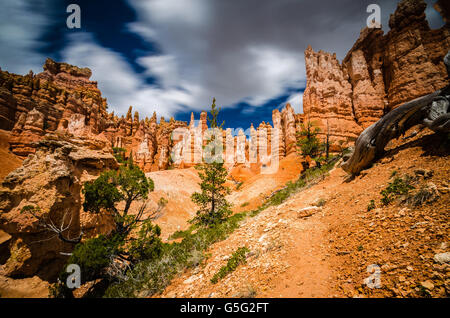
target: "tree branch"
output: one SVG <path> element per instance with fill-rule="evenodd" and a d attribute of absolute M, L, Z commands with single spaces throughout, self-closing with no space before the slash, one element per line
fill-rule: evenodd
<path fill-rule="evenodd" d="M 450 86 L 447 87 L 425 96 L 410 101 L 389 112 L 378 121 L 363 131 L 356 141 L 354 151 L 351 157 L 342 166 L 343 170 L 354 175 L 358 173 L 380 157 L 384 152 L 384 148 L 391 139 L 396 138 L 403 134 L 411 127 L 421 124 L 438 133 L 445 133 L 450 132 L 450 116 L 449 112 Z M 450 50 L 444 60 L 448 71 L 450 69 Z"/>

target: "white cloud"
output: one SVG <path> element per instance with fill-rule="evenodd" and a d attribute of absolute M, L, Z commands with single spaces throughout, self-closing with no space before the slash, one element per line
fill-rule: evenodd
<path fill-rule="evenodd" d="M 145 74 L 158 78 L 165 87 L 173 87 L 178 85 L 179 77 L 178 70 L 176 64 L 176 60 L 173 56 L 163 55 L 155 55 L 153 56 L 149 56 L 141 57 L 136 60 L 137 63 L 146 68 Z"/>
<path fill-rule="evenodd" d="M 50 22 L 48 20 L 45 14 L 49 6 L 49 2 L 43 1 L 35 1 L 31 4 L 25 0 L 5 0 L 1 2 L 0 17 L 0 60 L 2 69 L 15 73 L 22 74 L 28 73 L 30 69 L 36 73 L 42 71 L 42 67 L 45 57 L 36 51 L 44 44 L 38 40 Z M 39 8 L 42 10 L 35 10 Z"/>
<path fill-rule="evenodd" d="M 291 105 L 296 113 L 303 113 L 303 92 L 299 93 L 295 93 L 290 96 L 287 100 L 286 103 L 284 103 L 279 107 L 283 106 L 288 103 L 291 104 Z"/>
<path fill-rule="evenodd" d="M 263 104 L 269 100 L 284 93 L 285 89 L 289 87 L 302 87 L 306 82 L 303 74 L 304 66 L 303 58 L 290 52 L 284 52 L 276 48 L 270 47 L 252 47 L 248 49 L 253 57 L 250 72 L 253 76 L 253 80 L 259 84 L 257 88 L 252 92 L 253 94 L 247 101 L 253 105 Z"/>
<path fill-rule="evenodd" d="M 69 43 L 66 48 L 62 51 L 62 59 L 67 62 L 82 67 L 89 67 L 93 72 L 92 80 L 98 81 L 98 85 L 103 95 L 108 98 L 108 103 L 112 109 L 119 113 L 124 114 L 130 105 L 140 112 L 141 116 L 150 116 L 155 110 L 159 116 L 169 117 L 179 110 L 182 103 L 189 102 L 191 98 L 188 93 L 174 88 L 162 89 L 155 86 L 146 84 L 140 76 L 134 72 L 128 63 L 122 55 L 100 46 L 95 42 L 90 34 L 84 33 L 73 34 L 69 39 Z M 158 64 L 154 60 L 153 64 Z"/>
<path fill-rule="evenodd" d="M 137 6 L 145 6 L 150 14 L 152 19 L 157 22 L 164 22 L 172 20 L 173 22 L 199 26 L 204 26 L 209 21 L 208 6 L 209 0 L 192 0 L 188 1 L 170 0 L 158 0 L 146 1 L 134 0 L 133 3 Z"/>
<path fill-rule="evenodd" d="M 232 27 L 234 20 L 230 20 L 226 25 L 222 25 L 221 14 L 216 6 L 217 2 L 206 0 L 176 1 L 138 1 L 130 0 L 138 15 L 138 21 L 128 25 L 129 31 L 135 32 L 150 42 L 156 42 L 161 48 L 165 55 L 140 57 L 137 62 L 147 69 L 146 73 L 156 77 L 164 88 L 178 88 L 190 95 L 190 100 L 182 102 L 191 110 L 205 110 L 210 104 L 212 97 L 216 98 L 219 105 L 223 107 L 231 107 L 240 102 L 245 102 L 252 106 L 259 106 L 285 93 L 287 88 L 300 87 L 305 85 L 304 57 L 300 52 L 268 42 L 261 41 L 253 43 L 251 34 L 243 38 L 249 31 L 242 28 L 242 34 L 228 34 L 228 29 Z M 243 15 L 238 21 L 242 24 Z"/>

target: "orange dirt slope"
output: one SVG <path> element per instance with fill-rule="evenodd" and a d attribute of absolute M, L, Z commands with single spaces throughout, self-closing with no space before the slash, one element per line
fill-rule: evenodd
<path fill-rule="evenodd" d="M 214 244 L 208 251 L 208 258 L 200 265 L 177 276 L 160 296 L 165 297 L 400 297 L 448 297 L 450 264 L 435 261 L 435 255 L 450 252 L 449 237 L 450 195 L 449 188 L 450 172 L 449 147 L 445 140 L 425 130 L 412 139 L 393 141 L 389 146 L 385 157 L 353 179 L 349 179 L 347 174 L 340 168 L 335 168 L 323 181 L 293 195 L 281 205 L 268 208 L 253 218 L 249 218 L 225 240 Z M 399 177 L 407 174 L 415 176 L 415 188 L 433 184 L 438 193 L 437 199 L 416 208 L 396 201 L 386 206 L 380 204 L 380 191 L 387 187 L 394 169 Z M 247 246 L 250 250 L 246 263 L 215 284 L 209 281 L 227 261 L 233 252 L 240 246 Z M 366 268 L 373 264 L 380 266 L 380 288 L 369 288 L 363 281 L 370 275 Z M 371 199 L 377 204 L 375 209 L 366 211 Z M 320 207 L 315 206 L 320 199 L 323 203 Z"/>

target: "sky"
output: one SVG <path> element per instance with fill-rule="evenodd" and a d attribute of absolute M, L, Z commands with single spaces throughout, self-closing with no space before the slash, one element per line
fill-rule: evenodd
<path fill-rule="evenodd" d="M 90 80 L 96 80 L 103 96 L 107 98 L 109 110 L 124 115 L 131 104 L 140 114 L 141 118 L 152 115 L 153 111 L 167 119 L 173 116 L 178 120 L 189 121 L 192 111 L 198 120 L 201 110 L 209 110 L 213 96 L 221 108 L 220 119 L 225 121 L 225 127 L 248 129 L 249 123 L 271 122 L 272 110 L 276 108 L 282 109 L 288 101 L 297 113 L 302 112 L 302 97 L 306 84 L 304 51 L 310 44 L 314 50 L 334 51 L 341 61 L 357 39 L 369 15 L 365 10 L 369 4 L 376 3 L 380 6 L 382 28 L 387 33 L 389 15 L 394 12 L 397 2 L 390 0 L 377 1 L 371 0 L 307 0 L 109 0 L 64 1 L 60 0 L 2 0 L 0 15 L 0 68 L 17 74 L 40 73 L 47 57 L 82 67 L 89 67 L 93 74 Z M 66 24 L 67 6 L 73 2 L 81 7 L 81 29 L 69 29 Z M 442 19 L 432 7 L 433 0 L 427 0 L 427 17 L 432 29 L 443 26 Z"/>

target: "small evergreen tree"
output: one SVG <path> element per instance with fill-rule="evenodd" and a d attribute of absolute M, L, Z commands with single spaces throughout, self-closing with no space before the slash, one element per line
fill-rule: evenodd
<path fill-rule="evenodd" d="M 203 182 L 200 183 L 201 193 L 196 192 L 191 197 L 192 201 L 200 206 L 195 217 L 189 222 L 202 226 L 211 227 L 218 223 L 223 222 L 231 213 L 231 204 L 226 201 L 225 196 L 229 193 L 229 189 L 225 185 L 227 174 L 227 170 L 225 169 L 223 159 L 219 163 L 218 160 L 209 163 L 204 163 L 195 167 L 199 172 L 199 176 Z M 207 116 L 210 122 L 210 128 L 215 129 L 222 129 L 224 122 L 220 125 L 218 125 L 218 116 L 220 109 L 216 108 L 215 101 L 216 101 L 214 97 L 210 113 L 211 117 Z M 210 144 L 212 144 L 220 142 L 213 137 Z"/>
<path fill-rule="evenodd" d="M 125 155 L 126 151 L 126 149 L 118 147 L 113 147 L 113 154 L 116 159 L 118 162 L 118 163 L 122 164 L 126 163 Z"/>
<path fill-rule="evenodd" d="M 313 123 L 309 121 L 305 124 L 305 123 L 301 124 L 301 130 L 297 134 L 297 145 L 299 148 L 301 156 L 308 156 L 312 159 L 316 161 L 316 163 L 320 168 L 320 155 L 324 149 L 325 144 L 321 142 L 317 135 L 320 133 L 320 128 Z"/>
<path fill-rule="evenodd" d="M 81 242 L 81 235 L 67 263 L 80 265 L 82 283 L 101 278 L 108 284 L 113 281 L 124 277 L 126 271 L 142 260 L 157 258 L 162 253 L 163 244 L 160 238 L 161 231 L 158 225 L 153 225 L 151 221 L 158 216 L 163 207 L 167 204 L 167 200 L 161 197 L 157 210 L 152 212 L 147 218 L 143 219 L 144 212 L 146 212 L 146 202 L 144 201 L 136 214 L 128 214 L 133 201 L 147 199 L 148 193 L 154 190 L 154 184 L 152 179 L 146 177 L 143 171 L 133 163 L 131 156 L 117 171 L 105 171 L 94 181 L 85 183 L 82 192 L 85 197 L 83 208 L 86 212 L 95 213 L 106 213 L 113 216 L 115 223 L 115 229 L 107 235 L 102 235 Z M 59 281 L 51 287 L 50 292 L 52 297 L 73 297 L 72 293 L 66 285 L 66 279 L 68 275 L 64 269 L 60 274 Z M 34 216 L 36 208 L 28 205 L 23 212 L 31 212 Z M 124 208 L 119 208 L 119 202 L 124 202 Z M 130 235 L 133 229 L 137 230 L 136 235 Z"/>
<path fill-rule="evenodd" d="M 94 182 L 86 182 L 82 191 L 85 196 L 83 207 L 86 212 L 97 213 L 104 212 L 109 213 L 114 217 L 117 232 L 128 233 L 140 220 L 145 209 L 144 205 L 137 214 L 133 215 L 128 214 L 132 202 L 136 200 L 147 199 L 148 192 L 154 190 L 154 184 L 152 178 L 146 178 L 145 174 L 138 166 L 132 163 L 131 155 L 126 165 L 120 167 L 118 171 L 109 171 L 102 173 Z M 123 210 L 117 209 L 117 204 L 122 201 L 126 201 Z"/>

